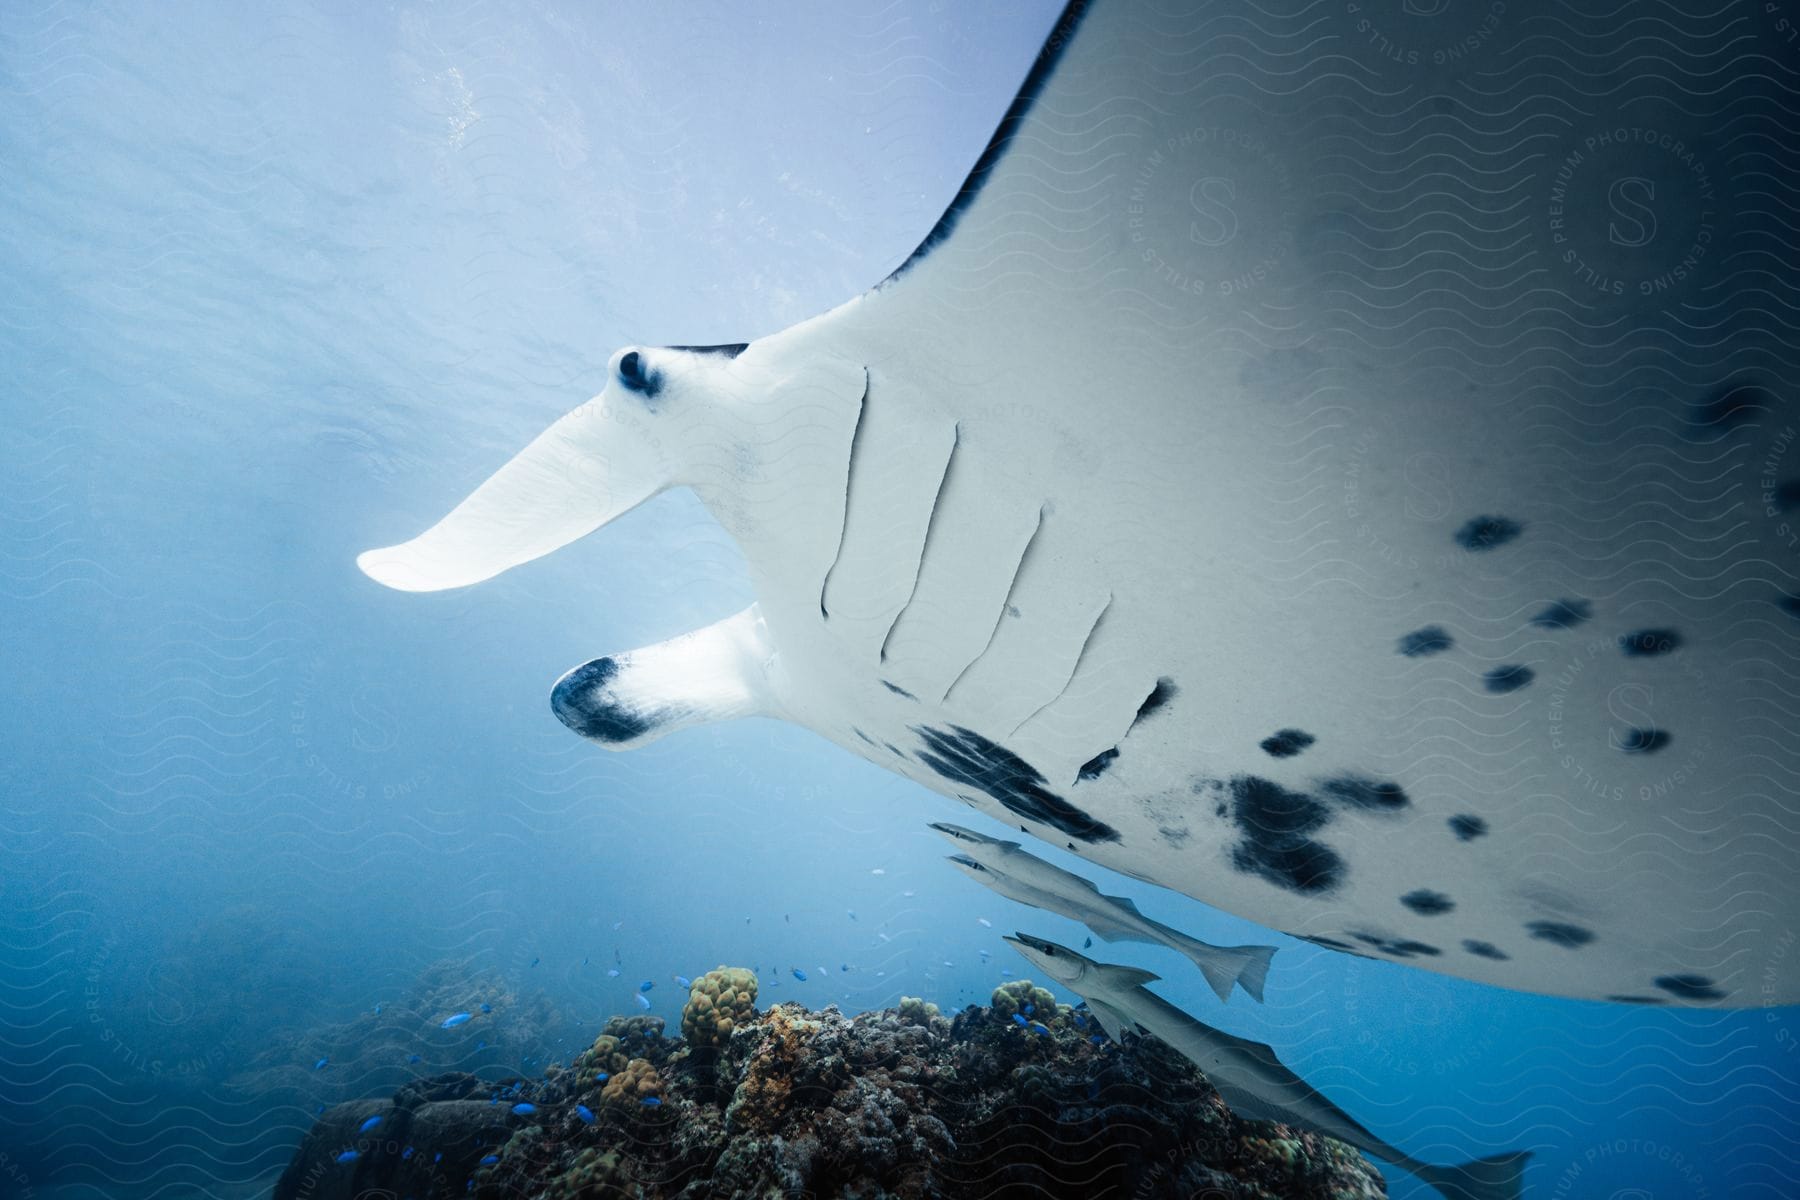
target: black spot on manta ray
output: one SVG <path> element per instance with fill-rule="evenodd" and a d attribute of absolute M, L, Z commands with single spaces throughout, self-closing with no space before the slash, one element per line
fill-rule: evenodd
<path fill-rule="evenodd" d="M 1722 385 L 1701 402 L 1694 415 L 1694 422 L 1703 427 L 1722 429 L 1733 428 L 1759 413 L 1772 413 L 1777 406 L 1774 396 L 1765 388 L 1755 382 L 1735 382 Z"/>
<path fill-rule="evenodd" d="M 1474 552 L 1490 551 L 1519 537 L 1523 527 L 1520 523 L 1504 516 L 1481 515 L 1470 519 L 1454 535 L 1455 541 L 1465 549 Z"/>
<path fill-rule="evenodd" d="M 1619 639 L 1620 650 L 1625 657 L 1656 657 L 1672 652 L 1682 644 L 1682 637 L 1677 631 L 1669 629 L 1645 629 L 1622 635 Z"/>
<path fill-rule="evenodd" d="M 1418 914 L 1430 916 L 1441 915 L 1454 909 L 1455 903 L 1451 898 L 1441 893 L 1426 889 L 1417 889 L 1400 897 L 1399 902 Z"/>
<path fill-rule="evenodd" d="M 1689 973 L 1657 977 L 1652 981 L 1654 986 L 1680 999 L 1693 1000 L 1715 1000 L 1725 998 L 1725 993 L 1716 987 L 1711 979 L 1702 975 Z"/>
<path fill-rule="evenodd" d="M 1511 957 L 1488 942 L 1470 939 L 1462 942 L 1463 949 L 1469 954 L 1496 961 L 1508 961 Z"/>
<path fill-rule="evenodd" d="M 722 356 L 733 360 L 748 348 L 749 343 L 740 342 L 710 345 L 676 345 L 668 347 L 668 349 L 693 353 Z"/>
<path fill-rule="evenodd" d="M 1488 831 L 1487 823 L 1483 818 L 1470 814 L 1459 814 L 1449 818 L 1447 823 L 1452 831 L 1459 840 L 1466 842 L 1485 835 Z"/>
<path fill-rule="evenodd" d="M 1628 731 L 1620 742 L 1619 747 L 1622 752 L 1630 754 L 1653 753 L 1667 746 L 1672 739 L 1670 734 L 1661 730 L 1650 728 L 1633 728 Z"/>
<path fill-rule="evenodd" d="M 1666 1003 L 1665 998 L 1634 995 L 1610 995 L 1604 998 L 1612 1002 L 1629 1004 L 1650 1005 L 1660 1005 Z"/>
<path fill-rule="evenodd" d="M 1289 790 L 1261 777 L 1241 776 L 1231 780 L 1229 786 L 1233 804 L 1232 816 L 1242 836 L 1232 850 L 1232 863 L 1237 870 L 1257 876 L 1281 888 L 1303 894 L 1319 894 L 1331 891 L 1343 878 L 1344 862 L 1334 850 L 1309 836 L 1329 822 L 1331 813 L 1319 800 L 1307 794 Z"/>
<path fill-rule="evenodd" d="M 1260 748 L 1266 753 L 1275 758 L 1286 758 L 1295 756 L 1314 744 L 1316 740 L 1314 736 L 1301 730 L 1290 728 L 1283 728 L 1261 741 Z"/>
<path fill-rule="evenodd" d="M 866 743 L 872 746 L 877 744 L 871 737 L 859 728 L 853 727 L 853 733 Z"/>
<path fill-rule="evenodd" d="M 1483 677 L 1483 685 L 1488 692 L 1495 694 L 1507 694 L 1521 689 L 1529 685 L 1535 678 L 1535 672 L 1529 667 L 1519 664 L 1509 664 L 1494 668 L 1485 673 Z"/>
<path fill-rule="evenodd" d="M 1044 775 L 1009 750 L 975 732 L 957 725 L 944 729 L 912 727 L 928 748 L 918 759 L 945 778 L 980 789 L 1017 815 L 1054 827 L 1073 838 L 1089 843 L 1119 841 L 1119 832 L 1046 789 Z"/>
<path fill-rule="evenodd" d="M 1337 951 L 1355 954 L 1361 953 L 1350 944 L 1327 936 L 1315 935 L 1290 934 L 1298 939 L 1325 948 Z"/>
<path fill-rule="evenodd" d="M 1543 920 L 1528 922 L 1525 927 L 1531 937 L 1570 949 L 1578 948 L 1593 941 L 1596 937 L 1591 931 L 1582 927 L 1562 922 Z"/>
<path fill-rule="evenodd" d="M 1380 782 L 1353 775 L 1344 775 L 1325 780 L 1320 788 L 1328 797 L 1348 807 L 1369 811 L 1394 811 L 1409 806 L 1409 798 L 1400 786 L 1391 782 Z"/>
<path fill-rule="evenodd" d="M 588 662 L 570 672 L 552 689 L 551 704 L 554 714 L 564 725 L 582 737 L 608 744 L 628 742 L 645 734 L 659 723 L 643 712 L 609 695 L 608 685 L 618 674 L 619 664 L 610 656 Z"/>
<path fill-rule="evenodd" d="M 1397 649 L 1401 655 L 1411 658 L 1433 655 L 1450 649 L 1453 644 L 1453 637 L 1440 626 L 1430 625 L 1404 635 L 1398 639 Z"/>
<path fill-rule="evenodd" d="M 1164 677 L 1159 677 L 1152 690 L 1140 705 L 1131 723 L 1132 727 L 1152 715 L 1164 706 L 1178 694 L 1178 689 L 1171 679 Z"/>
<path fill-rule="evenodd" d="M 1078 780 L 1089 781 L 1099 778 L 1119 756 L 1120 750 L 1116 746 L 1098 754 L 1083 764 L 1078 771 Z"/>
<path fill-rule="evenodd" d="M 1800 506 L 1800 480 L 1788 480 L 1780 483 L 1774 491 L 1771 498 L 1773 503 L 1779 511 L 1785 512 Z"/>
<path fill-rule="evenodd" d="M 1776 599 L 1775 603 L 1789 616 L 1800 617 L 1800 594 L 1784 594 Z"/>
<path fill-rule="evenodd" d="M 1385 954 L 1399 958 L 1410 958 L 1418 955 L 1433 956 L 1441 955 L 1441 950 L 1436 946 L 1412 940 L 1395 939 L 1373 934 L 1352 932 L 1353 937 Z"/>
<path fill-rule="evenodd" d="M 1531 618 L 1529 623 L 1536 627 L 1550 629 L 1564 629 L 1573 628 L 1589 620 L 1592 614 L 1592 603 L 1584 599 L 1561 599 L 1551 603 Z"/>
<path fill-rule="evenodd" d="M 909 700 L 917 700 L 916 696 L 910 692 L 884 679 L 881 681 L 884 687 L 891 692 Z"/>

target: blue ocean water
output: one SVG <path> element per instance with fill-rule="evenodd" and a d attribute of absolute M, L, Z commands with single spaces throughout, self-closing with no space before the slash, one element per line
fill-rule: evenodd
<path fill-rule="evenodd" d="M 618 345 L 740 341 L 779 330 L 855 294 L 904 259 L 958 188 L 1056 15 L 1050 2 L 967 12 L 913 0 L 890 5 L 556 7 L 543 3 L 241 6 L 9 5 L 0 15 L 0 661 L 9 684 L 0 788 L 0 1196 L 227 1198 L 265 1194 L 315 1110 L 431 1070 L 512 1071 L 571 1053 L 652 979 L 652 1012 L 679 1014 L 675 977 L 726 963 L 756 967 L 768 998 L 871 1009 L 909 994 L 960 1007 L 1027 969 L 999 938 L 1019 926 L 1080 945 L 1080 927 L 999 900 L 946 865 L 930 820 L 992 823 L 788 726 L 752 720 L 686 732 L 629 755 L 608 755 L 570 736 L 547 712 L 548 684 L 574 663 L 712 622 L 751 599 L 737 549 L 690 496 L 670 493 L 570 549 L 467 591 L 413 597 L 380 589 L 353 568 L 354 554 L 416 533 L 564 409 L 599 390 Z M 1530 1147 L 1529 1195 L 1623 1199 L 1800 1195 L 1800 1013 L 1641 1010 L 1513 994 L 1319 950 L 1042 848 L 1167 923 L 1214 941 L 1282 944 L 1265 1005 L 1222 1008 L 1181 960 L 1153 947 L 1109 947 L 1110 957 L 1163 972 L 1160 993 L 1219 1026 L 1262 1040 L 1387 1139 L 1433 1162 Z M 390 1051 L 420 975 L 446 959 L 483 975 L 503 1011 L 430 1035 L 418 1064 Z M 1430 1194 L 1395 1172 L 1394 1196 Z"/>

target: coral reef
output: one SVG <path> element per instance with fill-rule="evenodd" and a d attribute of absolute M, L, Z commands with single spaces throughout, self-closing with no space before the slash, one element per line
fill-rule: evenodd
<path fill-rule="evenodd" d="M 745 968 L 729 968 L 723 965 L 693 981 L 682 1018 L 682 1037 L 694 1046 L 718 1046 L 727 1040 L 735 1027 L 754 1017 L 758 983 L 755 973 Z"/>
<path fill-rule="evenodd" d="M 615 1018 L 570 1069 L 496 1083 L 458 1074 L 405 1089 L 391 1101 L 360 1100 L 332 1107 L 320 1118 L 274 1194 L 274 1200 L 347 1200 L 379 1188 L 417 1197 L 511 1198 L 817 1196 L 956 1198 L 1006 1194 L 1161 1197 L 1205 1195 L 1220 1200 L 1355 1200 L 1386 1195 L 1379 1175 L 1355 1150 L 1310 1132 L 1237 1118 L 1193 1065 L 1155 1038 L 1132 1037 L 1124 1048 L 1104 1039 L 1082 1010 L 1059 1006 L 1045 990 L 1021 980 L 997 990 L 992 1007 L 971 1007 L 949 1019 L 919 998 L 904 998 L 899 1008 L 847 1016 L 785 1002 L 761 1013 L 732 999 L 730 1032 L 715 1018 L 683 1019 L 692 1038 L 664 1038 L 654 1017 Z M 724 986 L 706 993 L 718 1013 Z"/>

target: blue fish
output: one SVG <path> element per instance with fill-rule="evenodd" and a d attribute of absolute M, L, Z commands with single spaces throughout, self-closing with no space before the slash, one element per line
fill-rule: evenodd
<path fill-rule="evenodd" d="M 498 1155 L 490 1154 L 482 1157 L 479 1161 L 479 1165 L 489 1165 L 496 1164 L 499 1160 Z"/>
<path fill-rule="evenodd" d="M 791 969 L 791 973 L 796 980 L 803 982 L 807 981 L 808 975 L 801 969 L 796 967 Z"/>
<path fill-rule="evenodd" d="M 603 1071 L 599 1072 L 596 1072 L 595 1078 L 596 1082 L 605 1083 L 610 1077 L 610 1073 Z"/>
<path fill-rule="evenodd" d="M 414 1147 L 409 1145 L 404 1148 L 401 1156 L 403 1160 L 411 1159 L 410 1158 L 414 1152 Z"/>
<path fill-rule="evenodd" d="M 678 986 L 685 989 L 691 988 L 692 984 L 690 979 L 684 976 L 677 974 L 674 979 Z"/>
<path fill-rule="evenodd" d="M 355 1161 L 360 1157 L 360 1153 L 353 1149 L 342 1151 L 336 1158 L 336 1162 L 341 1163 L 346 1163 Z"/>
<path fill-rule="evenodd" d="M 530 963 L 530 967 L 534 967 L 538 965 L 540 961 L 541 961 L 539 957 L 534 957 Z"/>
<path fill-rule="evenodd" d="M 468 1012 L 460 1012 L 447 1018 L 441 1023 L 440 1028 L 448 1029 L 456 1027 L 468 1021 L 472 1018 L 472 1014 Z"/>
<path fill-rule="evenodd" d="M 585 1124 L 593 1124 L 596 1118 L 591 1110 L 584 1105 L 578 1104 L 575 1109 L 577 1117 Z"/>
<path fill-rule="evenodd" d="M 382 1004 L 378 1001 L 374 1007 L 374 1015 L 380 1015 L 382 1008 Z"/>
<path fill-rule="evenodd" d="M 322 1057 L 315 1063 L 314 1070 L 320 1070 L 324 1068 L 328 1065 L 328 1058 Z"/>
<path fill-rule="evenodd" d="M 853 921 L 858 919 L 854 910 L 847 910 L 849 918 Z"/>
<path fill-rule="evenodd" d="M 527 1102 L 521 1102 L 512 1106 L 512 1112 L 516 1115 L 526 1116 L 534 1114 L 537 1110 L 534 1104 Z"/>
<path fill-rule="evenodd" d="M 1022 1011 L 1028 1018 L 1034 1014 L 1034 1006 L 1029 1002 L 1022 1005 Z"/>
<path fill-rule="evenodd" d="M 481 1050 L 486 1048 L 487 1044 L 484 1040 L 478 1040 L 475 1049 Z"/>
<path fill-rule="evenodd" d="M 1041 1035 L 1049 1035 L 1051 1031 L 1047 1026 L 1040 1022 L 1034 1020 L 1029 1023 L 1029 1028 L 1031 1032 Z"/>
<path fill-rule="evenodd" d="M 1106 1041 L 1105 1037 L 1097 1034 L 1095 1035 L 1090 1035 L 1089 1040 L 1096 1045 L 1104 1045 Z"/>
<path fill-rule="evenodd" d="M 421 1056 L 417 1053 L 411 1054 L 408 1059 L 408 1063 L 417 1063 L 421 1061 Z"/>
<path fill-rule="evenodd" d="M 1029 1023 L 1025 1017 L 1020 1014 L 1016 1013 L 1011 1015 L 1011 1020 L 1021 1028 L 1027 1028 Z"/>
<path fill-rule="evenodd" d="M 639 992 L 647 992 L 653 989 L 655 985 L 654 980 L 647 979 L 641 982 L 638 986 Z"/>
<path fill-rule="evenodd" d="M 840 972 L 847 972 L 851 969 L 847 963 L 840 966 Z"/>
<path fill-rule="evenodd" d="M 359 1133 L 366 1133 L 380 1125 L 383 1119 L 382 1115 L 374 1115 L 365 1120 L 359 1127 Z"/>
<path fill-rule="evenodd" d="M 441 1162 L 442 1156 L 443 1158 L 443 1153 L 441 1152 L 437 1152 L 434 1158 L 434 1163 Z"/>
<path fill-rule="evenodd" d="M 648 996 L 641 992 L 636 994 L 635 998 L 639 1006 L 643 1009 L 647 1011 L 652 1007 Z"/>
<path fill-rule="evenodd" d="M 485 1002 L 480 1005 L 480 1011 L 483 1013 L 491 1013 L 492 1009 L 491 1004 Z"/>
<path fill-rule="evenodd" d="M 607 973 L 608 977 L 612 977 L 615 978 L 621 976 L 621 971 L 617 967 L 613 968 L 608 968 Z"/>
<path fill-rule="evenodd" d="M 660 1107 L 662 1103 L 661 1099 L 654 1096 L 644 1098 L 639 1102 L 645 1107 Z"/>

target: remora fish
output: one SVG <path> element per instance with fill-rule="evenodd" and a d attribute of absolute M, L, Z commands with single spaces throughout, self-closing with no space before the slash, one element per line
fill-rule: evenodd
<path fill-rule="evenodd" d="M 1263 945 L 1220 947 L 1192 937 L 1141 914 L 1131 899 L 1103 894 L 1092 882 L 1032 855 L 1015 842 L 994 839 L 950 822 L 933 822 L 930 827 L 964 846 L 962 853 L 948 857 L 969 876 L 1007 898 L 1078 921 L 1106 941 L 1159 942 L 1191 959 L 1223 1002 L 1228 999 L 1234 982 L 1260 1003 L 1274 947 Z"/>
<path fill-rule="evenodd" d="M 1518 1200 L 1522 1173 L 1530 1151 L 1511 1152 L 1445 1168 L 1417 1160 L 1374 1134 L 1284 1065 L 1271 1047 L 1205 1025 L 1142 986 L 1161 977 L 1150 972 L 1124 966 L 1098 963 L 1068 948 L 1021 932 L 1006 938 L 1033 966 L 1084 998 L 1090 1011 L 1116 1041 L 1129 1029 L 1155 1035 L 1196 1064 L 1235 1112 L 1251 1118 L 1304 1126 L 1337 1139 L 1407 1171 L 1452 1200 Z"/>

